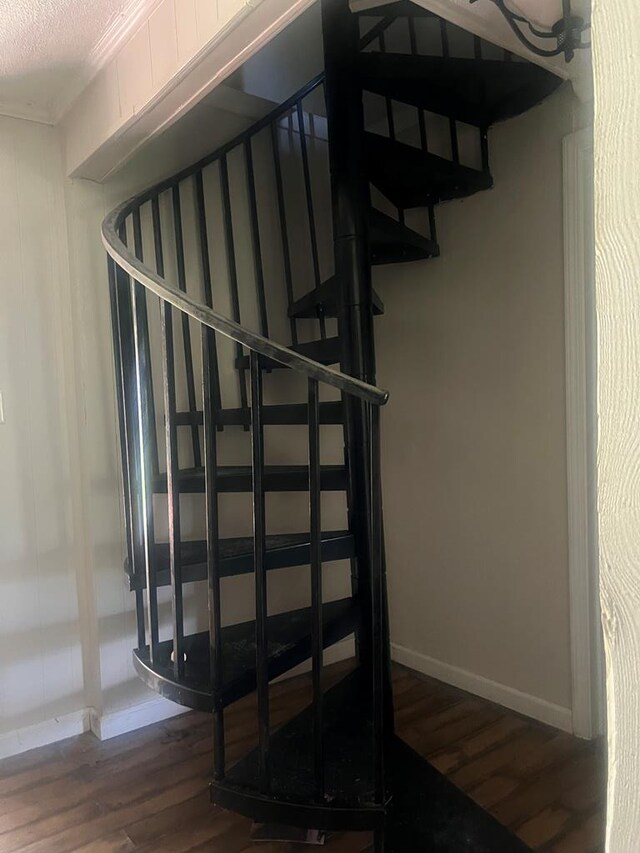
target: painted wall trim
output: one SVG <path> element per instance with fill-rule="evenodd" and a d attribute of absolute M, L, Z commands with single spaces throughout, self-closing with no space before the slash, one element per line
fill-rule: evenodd
<path fill-rule="evenodd" d="M 572 691 L 573 726 L 575 735 L 591 739 L 603 731 L 603 657 L 598 588 L 597 494 L 596 473 L 597 423 L 596 402 L 596 342 L 594 281 L 593 186 L 589 179 L 593 158 L 592 130 L 585 128 L 565 137 L 563 144 L 563 189 L 565 277 L 565 350 L 567 473 Z"/>
<path fill-rule="evenodd" d="M 563 707 L 460 668 L 438 660 L 399 645 L 392 642 L 391 647 L 392 660 L 411 669 L 498 704 L 549 725 L 567 732 L 572 732 L 572 713 L 570 708 Z"/>
<path fill-rule="evenodd" d="M 71 737 L 79 735 L 89 730 L 89 709 L 83 709 L 0 735 L 0 760 L 9 757 Z"/>
<path fill-rule="evenodd" d="M 101 715 L 91 708 L 90 715 L 90 728 L 94 735 L 103 741 L 188 712 L 190 709 L 172 702 L 162 697 L 158 696 L 140 704 Z"/>
<path fill-rule="evenodd" d="M 43 746 L 90 731 L 99 739 L 103 741 L 182 714 L 187 713 L 191 710 L 159 696 L 154 696 L 148 701 L 132 706 L 104 714 L 99 713 L 95 708 L 87 708 L 31 726 L 0 735 L 0 760 L 37 747 Z M 355 653 L 354 639 L 350 636 L 325 651 L 324 660 L 326 666 L 354 657 Z M 306 662 L 277 680 L 285 680 L 311 670 L 310 662 Z"/>

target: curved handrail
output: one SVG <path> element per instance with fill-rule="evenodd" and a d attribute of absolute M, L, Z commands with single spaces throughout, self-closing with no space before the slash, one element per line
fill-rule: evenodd
<path fill-rule="evenodd" d="M 343 373 L 333 368 L 323 365 L 244 327 L 192 298 L 185 292 L 170 284 L 136 258 L 119 237 L 119 229 L 129 214 L 138 209 L 143 195 L 145 199 L 149 196 L 148 192 L 123 203 L 105 217 L 101 229 L 103 245 L 110 256 L 122 269 L 148 290 L 204 325 L 247 347 L 260 355 L 278 362 L 313 379 L 321 381 L 375 405 L 385 405 L 389 396 L 389 392 Z"/>

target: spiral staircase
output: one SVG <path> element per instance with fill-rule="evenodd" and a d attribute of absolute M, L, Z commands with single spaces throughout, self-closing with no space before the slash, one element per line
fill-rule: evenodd
<path fill-rule="evenodd" d="M 470 35 L 460 56 L 460 31 L 410 2 L 389 3 L 364 16 L 352 15 L 345 0 L 322 0 L 325 72 L 235 139 L 196 164 L 120 206 L 104 220 L 103 238 L 108 254 L 127 544 L 126 575 L 136 600 L 138 641 L 133 660 L 140 677 L 163 697 L 213 715 L 214 745 L 213 802 L 259 821 L 325 831 L 372 830 L 375 851 L 515 851 L 527 849 L 393 734 L 380 467 L 380 411 L 389 396 L 375 385 L 373 318 L 385 309 L 371 285 L 371 266 L 437 258 L 436 205 L 491 188 L 487 131 L 492 124 L 527 110 L 551 93 L 561 82 L 543 69 L 513 57 Z M 270 681 L 311 660 L 313 700 L 301 714 L 274 731 L 270 712 Z M 225 756 L 225 708 L 256 691 L 259 739 L 256 748 L 230 767 Z M 327 690 L 323 673 L 329 648 L 355 634 L 357 666 L 347 677 Z M 307 522 L 294 531 L 269 529 L 273 502 L 285 496 Z M 306 606 L 269 607 L 278 575 L 307 590 Z M 236 513 L 223 509 L 228 495 L 240 496 L 252 535 L 237 535 Z M 328 497 L 337 495 L 345 510 L 340 529 L 326 522 Z M 269 464 L 271 455 L 287 456 L 289 444 L 304 452 L 296 464 Z M 433 151 L 434 115 L 443 129 L 447 150 Z M 229 616 L 228 601 L 241 599 L 251 619 Z M 332 222 L 318 215 L 320 194 L 332 199 Z M 340 458 L 327 465 L 321 457 L 337 437 Z M 460 148 L 475 144 L 475 165 L 464 164 Z M 326 594 L 334 582 L 341 566 L 343 595 Z M 274 389 L 287 392 L 274 403 Z"/>

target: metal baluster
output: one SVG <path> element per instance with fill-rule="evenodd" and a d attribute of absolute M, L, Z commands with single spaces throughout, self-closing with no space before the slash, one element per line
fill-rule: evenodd
<path fill-rule="evenodd" d="M 269 696 L 268 673 L 267 598 L 267 585 L 265 555 L 266 545 L 264 479 L 264 449 L 262 415 L 262 377 L 258 354 L 251 350 L 250 357 L 251 400 L 251 423 L 253 490 L 254 569 L 255 575 L 256 613 L 256 667 L 259 727 L 260 782 L 263 793 L 268 793 L 269 785 Z"/>
<path fill-rule="evenodd" d="M 302 102 L 300 99 L 296 106 L 297 117 L 303 167 L 308 220 L 310 235 L 315 288 L 319 288 L 321 283 L 317 237 L 310 171 Z M 320 324 L 320 330 L 322 339 L 326 338 L 326 324 L 323 312 L 319 310 L 318 317 Z"/>
<path fill-rule="evenodd" d="M 137 436 L 140 477 L 139 487 L 141 516 L 140 523 L 142 537 L 141 546 L 146 577 L 148 632 L 151 664 L 157 662 L 159 638 L 156 570 L 152 552 L 154 541 L 154 533 L 151 449 L 148 437 L 156 425 L 152 423 L 148 390 L 149 370 L 150 366 L 146 357 L 148 350 L 148 341 L 144 335 L 149 333 L 145 323 L 146 312 L 142 307 L 146 302 L 146 293 L 144 287 L 133 279 L 130 279 L 131 308 L 133 321 L 133 359 L 135 367 L 135 390 L 137 406 Z"/>
<path fill-rule="evenodd" d="M 373 745 L 375 760 L 374 774 L 376 802 L 384 803 L 385 737 L 384 721 L 385 717 L 385 689 L 384 580 L 382 558 L 381 476 L 380 471 L 380 416 L 379 407 L 368 403 L 370 432 L 370 467 L 371 549 L 371 611 L 373 662 Z"/>
<path fill-rule="evenodd" d="M 481 162 L 483 171 L 489 171 L 488 126 L 479 127 L 480 140 Z M 474 36 L 474 54 L 476 63 L 480 64 L 482 61 L 482 41 L 478 36 Z M 486 94 L 484 84 L 482 84 L 483 103 L 486 99 Z M 479 80 L 483 80 L 482 76 L 479 72 Z"/>
<path fill-rule="evenodd" d="M 252 242 L 254 261 L 254 273 L 255 271 L 261 334 L 265 337 L 269 337 L 267 309 L 260 238 L 256 192 L 251 137 L 247 137 L 244 144 L 247 184 L 249 199 L 250 222 L 252 235 Z"/>
<path fill-rule="evenodd" d="M 396 140 L 395 122 L 393 108 L 393 103 L 391 98 L 387 97 L 385 99 L 389 137 L 392 141 Z M 380 52 L 384 54 L 386 51 L 386 43 L 385 41 L 384 32 L 381 32 L 379 36 L 379 42 Z M 405 223 L 405 213 L 403 208 L 397 208 L 398 212 L 399 221 L 403 226 Z"/>
<path fill-rule="evenodd" d="M 393 142 L 396 138 L 392 99 L 386 96 L 385 100 L 388 124 L 389 136 Z M 386 53 L 386 44 L 384 32 L 381 32 L 379 36 L 379 47 L 382 54 Z"/>
<path fill-rule="evenodd" d="M 289 246 L 284 193 L 278 134 L 278 122 L 274 121 L 271 125 L 271 135 L 275 174 L 282 247 L 284 268 L 288 304 L 289 310 L 294 302 L 290 251 Z M 290 329 L 292 344 L 298 344 L 297 326 L 295 318 L 290 317 Z"/>
<path fill-rule="evenodd" d="M 145 297 L 140 303 L 141 321 L 145 329 L 145 356 L 149 369 L 147 380 L 147 393 L 150 405 L 150 413 L 153 426 L 150 437 L 151 445 L 151 452 L 154 477 L 159 473 L 159 462 L 155 412 L 155 406 L 152 376 L 150 341 L 148 331 L 148 314 L 146 292 Z M 143 252 L 140 209 L 136 208 L 133 212 L 132 217 L 134 241 L 134 252 L 139 261 L 144 261 Z"/>
<path fill-rule="evenodd" d="M 456 120 L 453 118 L 449 118 L 450 135 L 451 145 L 451 152 L 452 160 L 457 163 L 459 162 L 459 150 Z M 449 49 L 449 44 L 447 27 L 447 23 L 444 19 L 440 19 L 441 39 L 443 58 L 448 59 L 450 54 Z"/>
<path fill-rule="evenodd" d="M 196 423 L 197 403 L 196 404 L 195 384 L 189 318 L 187 314 L 181 312 L 183 342 L 184 348 L 187 394 L 190 413 L 194 419 L 191 426 L 193 457 L 193 463 L 196 468 L 201 466 L 201 457 L 199 429 Z M 172 188 L 172 196 L 176 254 L 178 287 L 186 293 L 186 279 L 183 238 L 180 192 L 179 184 L 175 184 Z"/>
<path fill-rule="evenodd" d="M 219 525 L 217 479 L 217 447 L 216 424 L 218 411 L 215 407 L 212 391 L 213 385 L 211 371 L 216 350 L 214 331 L 202 326 L 204 447 L 207 538 L 207 557 L 210 677 L 214 700 L 213 720 L 214 740 L 214 778 L 219 781 L 225 776 L 225 766 L 224 710 L 219 703 L 219 698 L 222 679 L 221 606 L 221 596 L 219 562 Z"/>
<path fill-rule="evenodd" d="M 173 622 L 173 666 L 176 677 L 180 680 L 184 675 L 184 630 L 180 517 L 180 503 L 176 414 L 176 399 L 172 309 L 170 305 L 163 301 L 161 309 L 161 335 L 162 347 L 166 450 L 169 553 Z"/>
<path fill-rule="evenodd" d="M 430 239 L 437 243 L 437 230 L 435 214 L 435 208 L 433 204 L 430 204 L 428 208 Z"/>
<path fill-rule="evenodd" d="M 220 158 L 220 174 L 223 202 L 223 211 L 226 252 L 230 283 L 230 292 L 233 318 L 236 323 L 241 322 L 234 237 L 231 209 L 228 168 L 226 154 Z M 247 396 L 244 369 L 239 368 L 239 381 L 240 399 L 242 408 L 247 408 Z M 239 361 L 243 355 L 243 349 L 240 343 L 236 341 L 236 357 Z"/>
<path fill-rule="evenodd" d="M 428 152 L 428 148 L 425 117 L 424 110 L 418 107 L 417 110 L 422 151 Z M 409 15 L 408 20 L 410 44 L 411 55 L 418 55 L 417 38 L 415 19 Z"/>
<path fill-rule="evenodd" d="M 135 536 L 135 522 L 132 495 L 133 481 L 132 462 L 130 456 L 130 434 L 135 430 L 131 420 L 130 401 L 126 392 L 127 380 L 125 369 L 126 360 L 129 354 L 125 349 L 123 341 L 132 342 L 130 307 L 129 303 L 128 322 L 125 322 L 120 306 L 126 275 L 117 267 L 119 276 L 116 272 L 116 265 L 112 258 L 108 256 L 108 272 L 117 399 L 121 461 L 123 474 L 123 505 L 127 543 L 127 553 L 130 578 L 135 580 L 137 587 L 135 591 L 137 626 L 138 648 L 142 648 L 146 645 L 143 591 L 137 586 L 139 579 L 139 570 L 136 559 Z"/>
<path fill-rule="evenodd" d="M 213 299 L 206 214 L 202 169 L 194 174 L 200 252 L 202 267 L 204 296 L 206 304 L 213 309 Z M 212 349 L 210 355 L 211 380 L 213 384 L 212 389 L 213 401 L 217 412 L 222 408 L 218 361 L 216 341 L 214 336 Z M 218 425 L 218 429 L 223 430 L 222 425 Z"/>
<path fill-rule="evenodd" d="M 311 578 L 312 650 L 313 710 L 313 761 L 317 801 L 322 801 L 324 794 L 323 706 L 322 676 L 323 660 L 323 595 L 321 541 L 321 498 L 319 387 L 317 380 L 309 379 L 308 386 L 309 432 L 309 478 L 310 500 L 310 556 Z"/>
<path fill-rule="evenodd" d="M 161 318 L 161 343 L 163 374 L 163 389 L 165 412 L 165 427 L 169 553 L 169 561 L 172 597 L 173 635 L 173 667 L 176 678 L 180 679 L 184 677 L 184 632 L 180 512 L 179 463 L 177 439 L 175 366 L 174 353 L 173 310 L 167 301 L 162 300 L 160 312 Z M 154 196 L 151 201 L 155 260 L 158 275 L 164 277 L 164 260 L 159 202 L 158 197 Z"/>

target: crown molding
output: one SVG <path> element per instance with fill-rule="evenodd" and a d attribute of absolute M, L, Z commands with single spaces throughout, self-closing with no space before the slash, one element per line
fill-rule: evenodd
<path fill-rule="evenodd" d="M 52 118 L 50 110 L 26 105 L 4 103 L 0 100 L 0 116 L 29 121 L 41 124 L 52 125 L 55 123 Z"/>
<path fill-rule="evenodd" d="M 128 0 L 121 10 L 117 13 L 91 51 L 82 69 L 75 77 L 62 96 L 56 99 L 51 109 L 49 123 L 58 124 L 82 92 L 102 69 L 112 60 L 121 48 L 158 7 L 163 0 Z"/>

